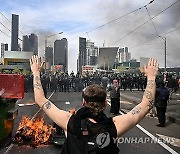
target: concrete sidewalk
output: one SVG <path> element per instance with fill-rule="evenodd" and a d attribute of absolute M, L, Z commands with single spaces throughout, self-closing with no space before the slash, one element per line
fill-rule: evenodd
<path fill-rule="evenodd" d="M 166 115 L 168 121 L 169 119 L 169 121 L 177 124 L 180 125 L 180 91 L 175 92 L 177 93 L 173 93 L 172 98 L 169 102 L 167 108 Z M 143 95 L 144 92 L 142 91 L 133 90 L 132 92 L 128 90 L 125 91 L 121 90 L 121 98 L 132 103 L 136 105 L 140 103 L 142 99 Z"/>

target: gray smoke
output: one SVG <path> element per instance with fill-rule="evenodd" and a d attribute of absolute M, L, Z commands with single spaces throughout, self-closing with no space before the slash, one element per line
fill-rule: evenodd
<path fill-rule="evenodd" d="M 39 54 L 40 56 L 44 56 L 45 46 L 45 40 L 46 38 L 47 40 L 47 46 L 52 46 L 53 48 L 53 44 L 56 39 L 58 39 L 58 35 L 56 35 L 53 34 L 57 34 L 59 33 L 52 31 L 54 30 L 48 30 L 44 31 L 40 29 L 35 29 L 35 27 L 32 31 L 31 29 L 31 33 L 33 33 L 37 35 L 38 37 L 38 42 Z M 47 38 L 48 36 L 52 36 L 50 35 L 54 35 L 55 36 L 53 36 L 49 38 L 48 39 Z"/>
<path fill-rule="evenodd" d="M 101 39 L 107 39 L 109 43 L 105 45 L 119 46 L 121 47 L 125 46 L 129 47 L 129 51 L 132 53 L 132 57 L 136 58 L 141 57 L 150 57 L 154 56 L 159 59 L 161 66 L 164 66 L 164 41 L 160 38 L 154 39 L 154 40 L 137 47 L 134 47 L 137 45 L 157 37 L 157 33 L 156 33 L 151 21 L 141 27 L 134 32 L 127 36 L 126 35 L 145 22 L 150 19 L 147 12 L 145 8 L 142 9 L 131 14 L 119 20 L 112 23 L 97 31 L 98 37 Z M 178 2 L 171 7 L 155 18 L 154 17 L 153 22 L 159 35 L 166 33 L 180 26 L 180 2 Z M 142 6 L 142 2 L 139 4 L 129 0 L 122 2 L 111 1 L 111 3 L 104 3 L 98 6 L 101 13 L 105 15 L 105 21 L 108 22 Z M 168 34 L 164 36 L 167 40 L 167 66 L 180 66 L 180 61 L 176 61 L 176 59 L 180 59 L 180 52 L 179 54 L 180 44 L 179 45 L 180 40 L 179 36 L 180 34 L 180 29 L 176 31 Z M 148 6 L 148 10 L 150 14 L 151 18 L 153 17 L 176 1 L 165 1 L 161 0 L 159 1 L 155 1 L 150 5 Z M 144 5 L 150 2 L 146 0 L 144 1 Z M 106 34 L 105 38 L 103 34 Z M 119 41 L 116 43 L 114 42 Z"/>

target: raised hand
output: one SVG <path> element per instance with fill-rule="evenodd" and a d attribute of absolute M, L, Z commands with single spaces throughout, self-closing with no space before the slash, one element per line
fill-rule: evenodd
<path fill-rule="evenodd" d="M 159 63 L 158 65 L 157 59 L 150 58 L 147 67 L 145 64 L 144 67 L 144 71 L 148 79 L 155 79 L 156 76 L 158 72 Z"/>
<path fill-rule="evenodd" d="M 44 62 L 40 62 L 40 61 L 37 55 L 33 55 L 31 59 L 30 58 L 30 63 L 31 69 L 34 75 L 35 74 L 39 74 L 41 69 L 43 66 Z"/>

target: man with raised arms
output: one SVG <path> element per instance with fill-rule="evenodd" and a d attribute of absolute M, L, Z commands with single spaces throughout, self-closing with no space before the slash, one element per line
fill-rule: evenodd
<path fill-rule="evenodd" d="M 87 87 L 82 93 L 83 101 L 82 103 L 83 107 L 78 110 L 75 115 L 63 110 L 58 108 L 49 100 L 45 98 L 40 78 L 40 69 L 42 65 L 39 61 L 38 57 L 34 55 L 30 60 L 30 64 L 33 75 L 34 94 L 35 100 L 37 103 L 51 119 L 65 131 L 66 137 L 66 141 L 63 148 L 61 152 L 64 153 L 72 154 L 90 153 L 95 151 L 95 153 L 104 153 L 102 154 L 110 153 L 114 154 L 120 152 L 115 142 L 114 143 L 114 138 L 120 137 L 129 130 L 141 121 L 145 116 L 152 108 L 154 103 L 156 87 L 155 79 L 158 72 L 158 63 L 156 59 L 150 58 L 147 66 L 144 66 L 144 71 L 147 77 L 147 85 L 141 102 L 136 106 L 132 110 L 126 114 L 116 116 L 112 118 L 108 118 L 104 113 L 107 104 L 106 101 L 106 91 L 100 86 L 95 84 Z M 96 143 L 92 142 L 94 137 L 96 137 Z M 100 137 L 104 137 L 104 140 Z M 89 139 L 92 139 L 90 143 Z M 103 143 L 100 141 L 105 141 Z"/>

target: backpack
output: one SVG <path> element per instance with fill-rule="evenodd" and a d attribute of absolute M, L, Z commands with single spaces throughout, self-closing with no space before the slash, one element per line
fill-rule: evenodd
<path fill-rule="evenodd" d="M 165 87 L 163 88 L 158 88 L 156 92 L 156 96 L 155 105 L 157 107 L 166 107 L 167 106 L 167 102 L 169 98 L 169 90 Z"/>
<path fill-rule="evenodd" d="M 166 88 L 160 88 L 158 98 L 159 100 L 166 101 L 169 99 L 169 90 Z"/>
<path fill-rule="evenodd" d="M 105 129 L 102 129 L 102 128 L 97 125 L 99 124 L 93 126 L 91 122 L 87 119 L 83 119 L 81 120 L 80 121 L 80 133 L 78 136 L 73 133 L 75 132 L 69 132 L 67 136 L 68 136 L 63 147 L 62 152 L 64 154 L 68 153 L 69 154 L 73 153 L 74 154 L 108 154 L 111 152 L 114 154 L 118 154 L 119 150 L 116 143 L 114 143 L 114 140 L 112 135 L 109 134 L 112 134 Z M 94 130 L 96 131 L 94 132 L 99 132 L 95 135 L 92 135 Z M 74 119 L 73 117 L 70 121 Z M 75 127 L 77 126 L 72 126 Z"/>

